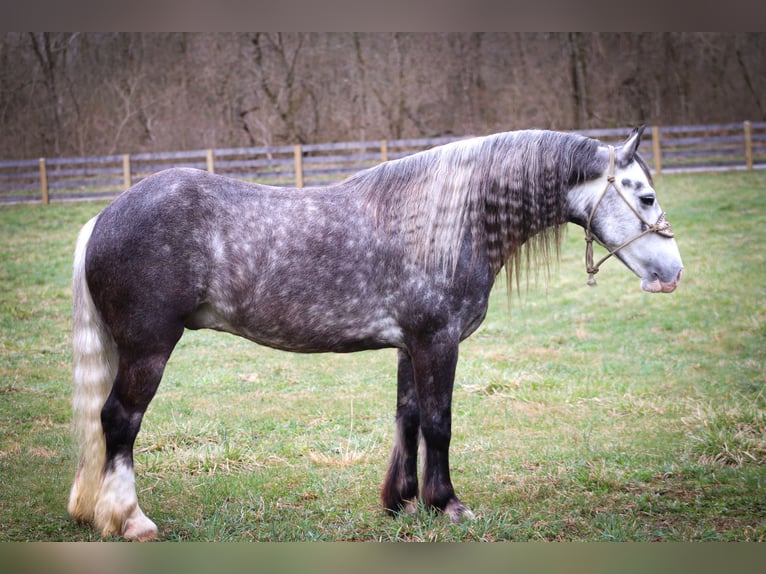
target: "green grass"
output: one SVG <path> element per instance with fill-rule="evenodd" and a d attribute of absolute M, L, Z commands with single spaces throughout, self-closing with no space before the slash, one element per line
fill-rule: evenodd
<path fill-rule="evenodd" d="M 454 394 L 452 468 L 457 491 L 478 518 L 457 526 L 425 508 L 413 516 L 388 517 L 379 507 L 378 494 L 392 441 L 395 398 L 395 352 L 388 350 L 348 355 L 294 355 L 261 348 L 231 336 L 209 332 L 186 333 L 172 358 L 157 396 L 150 406 L 136 445 L 137 486 L 142 507 L 157 523 L 164 540 L 381 540 L 385 541 L 544 540 L 680 540 L 765 541 L 766 534 L 766 172 L 661 176 L 656 185 L 674 228 L 686 268 L 681 287 L 672 295 L 649 295 L 639 290 L 639 280 L 614 260 L 600 271 L 596 289 L 585 286 L 582 231 L 572 228 L 548 283 L 531 281 L 509 305 L 503 283 L 494 291 L 486 323 L 462 347 Z M 0 540 L 97 540 L 98 535 L 67 518 L 65 505 L 76 458 L 70 436 L 70 378 L 69 333 L 71 252 L 78 229 L 104 202 L 0 207 L 0 349 Z"/>

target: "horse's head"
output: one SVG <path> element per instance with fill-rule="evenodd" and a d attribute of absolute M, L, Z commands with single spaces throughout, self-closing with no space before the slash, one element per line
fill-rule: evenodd
<path fill-rule="evenodd" d="M 636 153 L 644 126 L 633 131 L 621 147 L 603 146 L 598 148 L 599 162 L 604 168 L 601 176 L 576 186 L 569 193 L 570 220 L 585 227 L 587 245 L 586 256 L 587 271 L 592 276 L 588 283 L 594 283 L 593 275 L 598 272 L 599 265 L 612 255 L 617 257 L 641 279 L 641 286 L 646 292 L 673 292 L 682 278 L 683 263 L 669 223 L 657 200 L 651 176 L 643 159 Z M 592 251 L 593 239 L 610 252 L 594 265 Z"/>

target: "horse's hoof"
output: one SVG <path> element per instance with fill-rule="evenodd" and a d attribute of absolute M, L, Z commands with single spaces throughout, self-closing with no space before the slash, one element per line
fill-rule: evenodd
<path fill-rule="evenodd" d="M 154 522 L 144 515 L 138 517 L 128 519 L 125 523 L 123 530 L 122 535 L 126 540 L 144 542 L 157 539 L 158 533 L 158 529 Z"/>
<path fill-rule="evenodd" d="M 413 515 L 417 513 L 419 507 L 418 505 L 418 501 L 417 497 L 403 501 L 401 508 L 401 511 L 409 515 Z"/>
<path fill-rule="evenodd" d="M 475 516 L 471 510 L 456 498 L 449 501 L 444 509 L 444 513 L 448 516 L 453 523 L 459 523 L 465 521 L 470 521 L 475 519 Z"/>

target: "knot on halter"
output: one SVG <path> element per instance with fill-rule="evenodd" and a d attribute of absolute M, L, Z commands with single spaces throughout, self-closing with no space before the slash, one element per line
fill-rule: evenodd
<path fill-rule="evenodd" d="M 586 270 L 589 275 L 587 282 L 588 286 L 594 286 L 597 284 L 594 276 L 599 270 L 598 266 L 595 266 L 593 260 L 593 237 L 589 229 L 585 232 L 586 250 Z"/>
<path fill-rule="evenodd" d="M 656 223 L 651 227 L 651 231 L 655 232 L 662 236 L 669 238 L 673 238 L 674 236 L 670 223 L 667 218 L 665 212 L 662 212 Z"/>
<path fill-rule="evenodd" d="M 599 270 L 600 265 L 617 252 L 647 234 L 653 232 L 667 238 L 673 238 L 674 234 L 665 212 L 662 212 L 654 224 L 649 223 L 630 202 L 621 189 L 617 186 L 614 172 L 615 168 L 615 154 L 614 147 L 609 145 L 610 163 L 606 186 L 593 207 L 587 221 L 585 231 L 586 251 L 585 258 L 586 270 L 589 276 L 587 282 L 591 287 L 596 285 L 595 275 Z M 591 231 L 591 223 L 595 213 L 610 186 L 614 187 L 618 194 L 638 218 L 646 227 L 642 232 L 613 249 L 609 249 L 594 236 Z M 594 264 L 593 244 L 594 240 L 603 245 L 610 252 Z"/>

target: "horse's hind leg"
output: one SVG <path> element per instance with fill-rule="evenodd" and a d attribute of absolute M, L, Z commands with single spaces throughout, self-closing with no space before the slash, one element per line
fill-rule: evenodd
<path fill-rule="evenodd" d="M 394 445 L 386 478 L 382 490 L 381 496 L 384 507 L 392 513 L 402 509 L 409 512 L 413 512 L 417 503 L 418 490 L 417 463 L 420 417 L 411 359 L 407 352 L 399 350 L 398 358 L 396 432 Z"/>
<path fill-rule="evenodd" d="M 137 498 L 133 466 L 133 447 L 144 414 L 159 385 L 168 358 L 183 329 L 179 327 L 168 342 L 157 349 L 139 351 L 121 349 L 117 377 L 101 413 L 101 419 L 106 445 L 106 459 L 95 509 L 94 522 L 104 536 L 120 535 L 129 540 L 149 540 L 157 537 L 157 527 L 140 509 Z"/>

